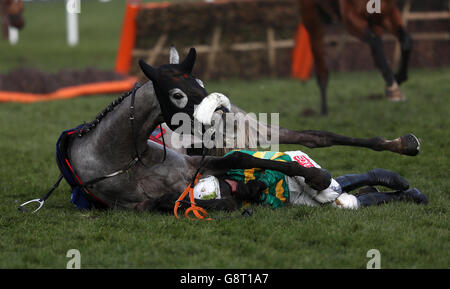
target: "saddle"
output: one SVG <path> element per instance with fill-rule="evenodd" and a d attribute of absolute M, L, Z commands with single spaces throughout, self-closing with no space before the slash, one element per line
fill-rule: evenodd
<path fill-rule="evenodd" d="M 64 131 L 60 135 L 56 144 L 56 162 L 61 173 L 64 178 L 71 187 L 71 202 L 79 209 L 85 210 L 93 208 L 100 209 L 104 209 L 108 208 L 108 205 L 102 201 L 88 190 L 79 177 L 78 177 L 71 164 L 68 152 L 72 139 L 76 134 L 84 125 L 81 125 L 76 128 Z"/>

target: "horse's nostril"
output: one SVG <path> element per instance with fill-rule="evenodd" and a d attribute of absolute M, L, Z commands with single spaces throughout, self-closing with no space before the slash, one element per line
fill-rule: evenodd
<path fill-rule="evenodd" d="M 214 111 L 219 111 L 219 110 L 223 112 L 224 113 L 229 113 L 230 111 L 224 106 L 220 106 Z"/>

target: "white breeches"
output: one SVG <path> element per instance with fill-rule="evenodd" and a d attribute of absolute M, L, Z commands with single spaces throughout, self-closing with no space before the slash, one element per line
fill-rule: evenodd
<path fill-rule="evenodd" d="M 297 176 L 295 177 L 286 177 L 288 186 L 289 187 L 290 197 L 289 202 L 294 205 L 316 206 L 322 204 L 332 203 L 334 207 L 352 209 L 357 209 L 359 206 L 358 202 L 355 196 L 346 193 L 342 193 L 341 187 L 336 180 L 332 179 L 330 185 L 327 189 L 320 191 L 315 190 L 305 183 L 305 178 Z M 322 168 L 306 154 L 300 151 L 290 151 L 285 153 L 289 155 L 293 161 L 297 161 L 301 165 L 305 167 L 313 167 Z"/>

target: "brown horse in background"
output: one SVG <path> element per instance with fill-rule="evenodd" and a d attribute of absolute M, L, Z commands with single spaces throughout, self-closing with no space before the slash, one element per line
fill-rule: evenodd
<path fill-rule="evenodd" d="M 8 26 L 17 27 L 15 28 L 22 29 L 25 23 L 23 15 L 24 6 L 21 0 L 0 0 L 0 10 L 1 20 L 2 32 L 4 39 L 8 39 L 9 35 Z"/>
<path fill-rule="evenodd" d="M 321 17 L 324 13 L 333 20 L 337 20 L 341 21 L 348 32 L 370 46 L 373 59 L 376 66 L 381 72 L 386 84 L 386 97 L 392 101 L 403 101 L 406 99 L 403 93 L 399 89 L 398 85 L 407 80 L 408 76 L 407 72 L 410 53 L 412 48 L 412 41 L 411 37 L 406 30 L 399 11 L 396 4 L 396 0 L 380 0 L 381 6 L 381 13 L 376 13 L 370 14 L 367 10 L 368 0 L 299 0 L 302 20 L 305 27 L 309 32 L 312 50 L 315 64 L 316 76 L 321 94 L 321 112 L 324 116 L 328 113 L 327 102 L 327 98 L 328 68 L 325 60 L 324 31 L 323 22 Z M 391 33 L 397 37 L 401 46 L 401 61 L 398 73 L 394 74 L 388 62 L 385 54 L 381 37 L 383 32 Z"/>

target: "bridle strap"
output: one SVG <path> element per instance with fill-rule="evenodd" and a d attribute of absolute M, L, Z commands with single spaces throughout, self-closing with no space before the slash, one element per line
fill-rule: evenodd
<path fill-rule="evenodd" d="M 135 94 L 138 88 L 140 87 L 138 83 L 136 82 L 132 90 L 130 104 L 130 113 L 129 118 L 131 127 L 133 142 L 133 144 L 137 160 L 143 165 L 145 166 L 141 158 L 137 148 L 136 137 L 136 133 L 134 125 L 135 113 L 135 105 L 134 107 L 135 99 Z"/>
<path fill-rule="evenodd" d="M 124 169 L 121 169 L 110 174 L 102 176 L 103 177 L 96 178 L 87 182 L 83 183 L 83 186 L 81 187 L 85 187 L 85 188 L 94 184 L 105 179 L 117 176 L 118 175 L 125 173 L 130 169 L 138 162 L 138 158 L 137 157 L 131 161 Z"/>
<path fill-rule="evenodd" d="M 163 128 L 162 130 L 162 125 L 161 122 L 159 126 L 160 128 L 162 141 L 163 145 L 163 149 L 164 151 L 162 163 L 165 161 L 166 157 L 166 146 L 164 137 Z"/>

